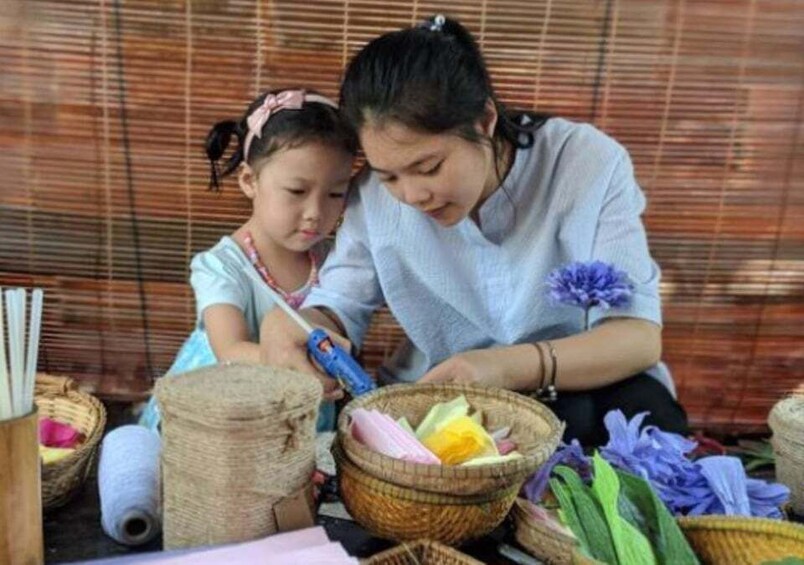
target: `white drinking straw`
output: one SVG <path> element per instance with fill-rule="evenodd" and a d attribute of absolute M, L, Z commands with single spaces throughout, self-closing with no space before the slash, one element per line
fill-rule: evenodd
<path fill-rule="evenodd" d="M 25 369 L 24 404 L 25 414 L 33 409 L 33 401 L 40 335 L 43 300 L 43 291 L 40 289 L 34 289 L 32 295 L 31 307 L 28 334 L 28 345 Z"/>
<path fill-rule="evenodd" d="M 12 418 L 14 412 L 12 402 L 12 395 L 10 379 L 6 356 L 6 346 L 4 312 L 4 303 L 2 289 L 0 289 L 0 420 L 4 420 Z"/>
<path fill-rule="evenodd" d="M 17 292 L 14 290 L 6 290 L 5 293 L 8 337 L 8 350 L 11 384 L 11 393 L 14 416 L 18 415 L 21 409 L 21 400 L 20 396 L 22 384 L 19 379 L 20 374 L 18 370 L 20 362 L 19 355 L 19 349 L 17 345 L 19 332 L 18 327 L 17 305 L 19 301 Z"/>

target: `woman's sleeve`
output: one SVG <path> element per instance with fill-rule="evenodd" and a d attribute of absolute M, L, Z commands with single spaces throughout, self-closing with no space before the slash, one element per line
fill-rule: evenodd
<path fill-rule="evenodd" d="M 319 286 L 313 288 L 304 303 L 303 307 L 325 306 L 333 311 L 343 323 L 350 341 L 360 349 L 373 312 L 383 305 L 384 299 L 378 280 L 373 256 L 371 252 L 365 216 L 365 209 L 361 200 L 359 187 L 355 186 L 351 191 L 343 223 L 337 233 L 334 248 L 324 263 L 319 276 Z"/>
<path fill-rule="evenodd" d="M 593 307 L 590 313 L 590 326 L 606 317 L 635 317 L 662 325 L 661 304 L 659 293 L 660 269 L 650 255 L 646 234 L 641 218 L 646 202 L 644 195 L 636 181 L 631 161 L 627 152 L 623 148 L 620 157 L 614 167 L 598 220 L 593 247 L 592 259 L 612 264 L 618 269 L 626 272 L 635 289 L 629 305 L 608 310 Z"/>

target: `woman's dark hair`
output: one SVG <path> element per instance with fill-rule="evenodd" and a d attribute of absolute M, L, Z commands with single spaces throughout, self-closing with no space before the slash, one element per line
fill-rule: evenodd
<path fill-rule="evenodd" d="M 548 116 L 524 111 L 508 111 L 497 99 L 480 49 L 470 33 L 457 21 L 441 16 L 435 16 L 419 26 L 385 34 L 368 43 L 349 63 L 341 86 L 340 101 L 342 115 L 357 132 L 368 120 L 379 125 L 389 120 L 398 122 L 413 129 L 430 133 L 452 132 L 472 142 L 486 142 L 474 125 L 484 116 L 487 100 L 492 100 L 499 116 L 492 138 L 495 158 L 504 139 L 517 147 L 530 147 L 533 143 L 533 134 L 546 120 Z"/>
<path fill-rule="evenodd" d="M 252 167 L 260 160 L 266 159 L 281 149 L 297 147 L 311 141 L 319 142 L 343 149 L 351 154 L 355 154 L 357 149 L 357 140 L 353 130 L 344 120 L 338 110 L 324 103 L 305 100 L 303 107 L 298 110 L 285 110 L 273 113 L 263 127 L 259 138 L 255 136 L 250 143 L 248 155 L 244 155 L 244 141 L 248 132 L 247 119 L 263 102 L 268 95 L 281 93 L 283 89 L 266 92 L 251 103 L 239 121 L 227 120 L 216 123 L 208 133 L 205 142 L 205 151 L 211 167 L 209 189 L 219 192 L 221 179 L 234 171 L 244 161 Z M 233 137 L 237 139 L 237 146 L 234 151 L 224 162 L 220 163 Z M 311 91 L 306 92 L 310 94 L 316 94 Z"/>

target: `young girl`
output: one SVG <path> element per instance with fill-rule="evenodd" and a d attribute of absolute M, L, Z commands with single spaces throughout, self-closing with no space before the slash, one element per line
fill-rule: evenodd
<path fill-rule="evenodd" d="M 661 361 L 661 311 L 658 290 L 659 270 L 650 255 L 640 216 L 646 204 L 625 148 L 592 126 L 525 112 L 509 112 L 496 98 L 482 56 L 472 36 L 457 22 L 438 16 L 422 26 L 385 34 L 366 45 L 349 64 L 341 89 L 341 111 L 357 132 L 369 166 L 350 198 L 335 250 L 321 273 L 321 284 L 306 298 L 304 314 L 312 323 L 343 332 L 359 347 L 373 311 L 386 302 L 409 338 L 385 372 L 389 380 L 416 382 L 456 381 L 501 387 L 533 394 L 554 384 L 558 394 L 550 406 L 567 424 L 566 436 L 591 446 L 605 441 L 602 416 L 615 407 L 629 415 L 650 410 L 650 422 L 666 430 L 684 433 L 687 416 L 675 399 L 672 379 Z M 635 288 L 630 305 L 603 312 L 593 308 L 588 331 L 575 310 L 553 306 L 545 294 L 548 273 L 573 261 L 600 260 L 626 272 Z M 263 361 L 313 371 L 304 354 L 304 334 L 272 312 L 261 326 Z"/>
<path fill-rule="evenodd" d="M 341 119 L 334 102 L 320 95 L 297 89 L 264 93 L 252 103 L 241 121 L 221 121 L 210 130 L 206 142 L 206 152 L 211 164 L 211 189 L 219 189 L 219 178 L 236 171 L 240 189 L 252 202 L 252 214 L 232 235 L 222 237 L 214 247 L 195 256 L 191 264 L 191 283 L 195 292 L 197 316 L 196 328 L 181 348 L 168 374 L 174 374 L 223 361 L 259 361 L 259 328 L 265 314 L 274 308 L 274 302 L 264 287 L 270 286 L 296 309 L 318 282 L 318 270 L 327 251 L 325 241 L 343 212 L 356 144 L 355 137 Z M 153 429 L 160 424 L 156 401 L 150 400 L 140 422 Z M 319 430 L 332 428 L 334 413 L 331 402 L 324 402 L 318 422 Z M 321 378 L 325 386 L 325 400 L 333 400 L 342 394 L 331 379 Z M 219 172 L 219 164 L 233 136 L 239 145 Z"/>

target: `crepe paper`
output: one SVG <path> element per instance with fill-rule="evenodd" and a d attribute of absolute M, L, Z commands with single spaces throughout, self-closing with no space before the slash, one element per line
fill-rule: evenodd
<path fill-rule="evenodd" d="M 388 416 L 378 411 L 359 408 L 353 411 L 351 415 L 352 420 L 351 429 L 354 438 L 373 450 L 397 459 L 426 464 L 441 464 L 440 460 L 415 437 L 406 432 L 398 423 Z"/>
<path fill-rule="evenodd" d="M 657 496 L 647 481 L 636 476 L 622 471 L 616 471 L 620 484 L 619 510 L 621 515 L 648 538 L 653 548 L 659 565 L 698 565 L 699 561 L 677 523 L 664 504 Z"/>
<path fill-rule="evenodd" d="M 339 543 L 330 542 L 321 526 L 293 532 L 278 534 L 261 540 L 202 550 L 148 562 L 163 565 L 221 565 L 235 563 L 250 563 L 264 565 L 312 565 L 328 563 L 333 565 L 340 564 L 358 565 L 360 561 L 349 556 Z"/>
<path fill-rule="evenodd" d="M 521 453 L 515 451 L 504 455 L 495 455 L 476 457 L 461 464 L 463 466 L 471 466 L 502 463 L 522 458 L 523 457 Z"/>
<path fill-rule="evenodd" d="M 533 503 L 525 499 L 520 499 L 522 505 L 530 516 L 536 521 L 543 524 L 557 532 L 569 537 L 577 539 L 574 533 L 560 521 L 557 515 L 541 506 Z"/>
<path fill-rule="evenodd" d="M 75 452 L 75 449 L 71 448 L 57 448 L 40 445 L 39 450 L 40 456 L 44 464 L 50 464 L 65 458 Z"/>
<path fill-rule="evenodd" d="M 495 445 L 499 454 L 502 455 L 506 455 L 516 450 L 517 446 L 516 443 L 509 439 L 504 439 L 499 441 L 495 441 Z"/>
<path fill-rule="evenodd" d="M 501 428 L 494 431 L 490 432 L 491 437 L 493 438 L 495 442 L 498 442 L 509 438 L 511 431 L 511 426 L 506 426 Z"/>
<path fill-rule="evenodd" d="M 582 448 L 577 439 L 573 439 L 570 444 L 562 443 L 551 456 L 525 484 L 523 488 L 523 493 L 528 500 L 534 503 L 541 502 L 547 489 L 549 478 L 555 466 L 560 464 L 570 467 L 580 474 L 581 478 L 586 481 L 591 480 L 591 461 L 583 452 Z"/>
<path fill-rule="evenodd" d="M 575 471 L 568 467 L 558 466 L 553 471 L 560 479 L 550 479 L 550 485 L 551 489 L 558 499 L 561 509 L 559 515 L 562 519 L 572 530 L 581 542 L 583 547 L 588 555 L 609 564 L 617 564 L 617 557 L 609 529 L 601 506 L 591 489 L 585 485 Z"/>
<path fill-rule="evenodd" d="M 407 432 L 412 436 L 415 436 L 415 431 L 408 421 L 406 417 L 403 416 L 397 420 L 397 423 Z"/>
<path fill-rule="evenodd" d="M 747 493 L 746 476 L 744 468 L 738 458 L 723 456 L 710 456 L 698 461 L 703 476 L 709 485 L 723 511 L 718 513 L 729 515 L 751 516 L 751 512 Z"/>
<path fill-rule="evenodd" d="M 596 452 L 593 457 L 594 477 L 592 488 L 601 506 L 608 525 L 614 547 L 620 565 L 654 565 L 656 561 L 650 542 L 641 532 L 619 514 L 618 505 L 620 490 L 619 480 L 612 466 Z"/>
<path fill-rule="evenodd" d="M 450 419 L 447 424 L 439 428 L 432 434 L 421 441 L 443 464 L 452 465 L 458 465 L 476 457 L 499 455 L 494 442 L 484 428 L 467 415 Z"/>
<path fill-rule="evenodd" d="M 648 413 L 637 414 L 628 422 L 621 411 L 615 410 L 605 415 L 604 422 L 610 434 L 609 442 L 601 448 L 601 455 L 617 468 L 630 472 L 647 480 L 672 513 L 679 515 L 701 515 L 745 512 L 747 498 L 749 514 L 740 514 L 771 518 L 783 518 L 779 508 L 787 502 L 790 492 L 784 485 L 747 478 L 739 460 L 730 456 L 711 456 L 694 461 L 690 459 L 698 444 L 677 434 L 662 431 L 654 426 L 640 427 Z M 704 466 L 709 466 L 709 471 L 704 472 Z"/>
<path fill-rule="evenodd" d="M 43 418 L 39 420 L 39 443 L 47 447 L 66 448 L 74 448 L 82 438 L 80 432 L 71 426 L 54 420 L 50 418 Z"/>
<path fill-rule="evenodd" d="M 468 415 L 470 407 L 464 395 L 461 395 L 451 401 L 434 405 L 429 411 L 416 430 L 416 437 L 421 440 L 431 435 L 450 422 L 452 419 Z"/>

